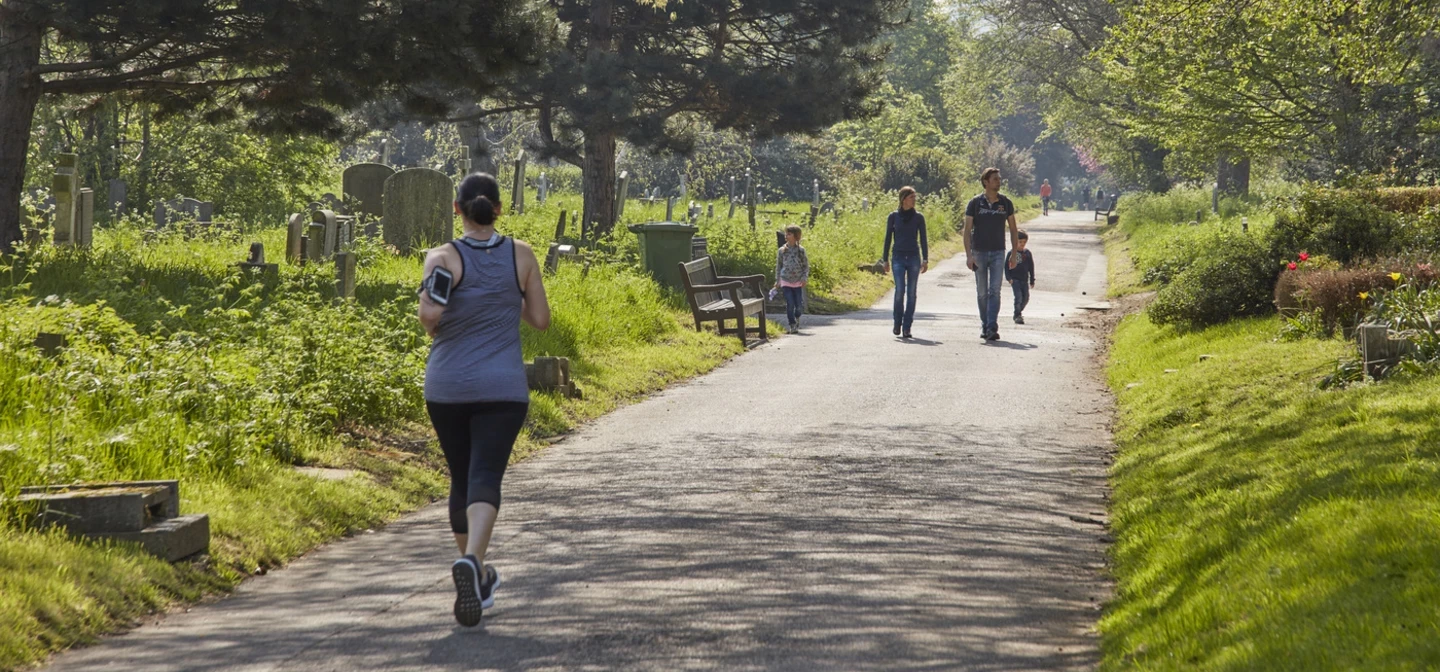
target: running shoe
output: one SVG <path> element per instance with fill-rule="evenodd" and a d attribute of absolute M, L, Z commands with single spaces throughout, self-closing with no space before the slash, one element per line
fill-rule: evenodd
<path fill-rule="evenodd" d="M 452 564 L 452 576 L 456 590 L 456 600 L 454 606 L 454 615 L 458 623 L 465 627 L 474 627 L 480 623 L 484 606 L 484 598 L 481 593 L 482 583 L 477 559 L 472 555 L 465 555 Z"/>

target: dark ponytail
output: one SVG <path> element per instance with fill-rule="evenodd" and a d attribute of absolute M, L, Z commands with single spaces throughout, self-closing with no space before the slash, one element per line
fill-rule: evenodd
<path fill-rule="evenodd" d="M 463 179 L 457 189 L 456 200 L 464 217 L 471 222 L 480 226 L 492 225 L 497 217 L 497 209 L 501 207 L 500 193 L 498 181 L 491 175 L 484 173 L 474 173 Z"/>

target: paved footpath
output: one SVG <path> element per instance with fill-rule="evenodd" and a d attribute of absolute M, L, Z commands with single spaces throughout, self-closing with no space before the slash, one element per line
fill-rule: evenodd
<path fill-rule="evenodd" d="M 492 556 L 505 581 L 483 627 L 468 631 L 453 624 L 449 564 L 454 555 L 442 506 L 432 506 L 381 530 L 329 545 L 285 568 L 244 583 L 233 596 L 57 657 L 50 670 L 318 671 L 323 670 L 1080 670 L 1093 668 L 1099 654 L 1093 628 L 1106 593 L 1103 516 L 1109 401 L 1097 376 L 1095 331 L 1062 326 L 1082 306 L 1104 295 L 1105 262 L 1089 213 L 1064 213 L 1028 223 L 1040 279 L 1023 328 L 1011 324 L 1007 285 L 999 344 L 981 343 L 972 276 L 958 257 L 923 275 L 913 343 L 891 337 L 888 298 L 871 311 L 806 321 L 807 333 L 758 348 L 708 375 L 611 414 L 510 472 Z"/>

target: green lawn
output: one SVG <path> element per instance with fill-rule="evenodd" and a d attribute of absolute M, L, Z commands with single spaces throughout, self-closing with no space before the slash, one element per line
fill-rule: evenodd
<path fill-rule="evenodd" d="M 1440 667 L 1440 428 L 1440 377 L 1391 381 L 1323 392 L 1315 384 L 1351 346 L 1342 340 L 1278 342 L 1276 317 L 1251 318 L 1190 333 L 1153 325 L 1141 314 L 1120 323 L 1110 355 L 1108 377 L 1119 403 L 1118 454 L 1112 470 L 1113 567 L 1118 593 L 1101 620 L 1105 669 L 1304 670 L 1430 670 Z M 1143 251 L 1163 242 L 1171 226 L 1130 218 L 1131 240 L 1112 234 L 1112 260 L 1128 244 Z"/>

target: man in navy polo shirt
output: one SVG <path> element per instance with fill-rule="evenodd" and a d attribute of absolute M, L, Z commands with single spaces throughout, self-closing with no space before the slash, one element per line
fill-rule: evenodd
<path fill-rule="evenodd" d="M 1001 175 L 997 168 L 991 167 L 983 171 L 981 180 L 985 192 L 971 200 L 966 208 L 963 233 L 968 268 L 975 273 L 978 306 L 982 322 L 982 338 L 988 341 L 998 340 L 998 316 L 1001 304 L 1001 290 L 1006 268 L 1014 268 L 1018 260 L 1012 254 L 1007 263 L 1005 231 L 1008 225 L 1011 250 L 1018 249 L 1018 227 L 1013 202 L 1000 193 Z"/>

